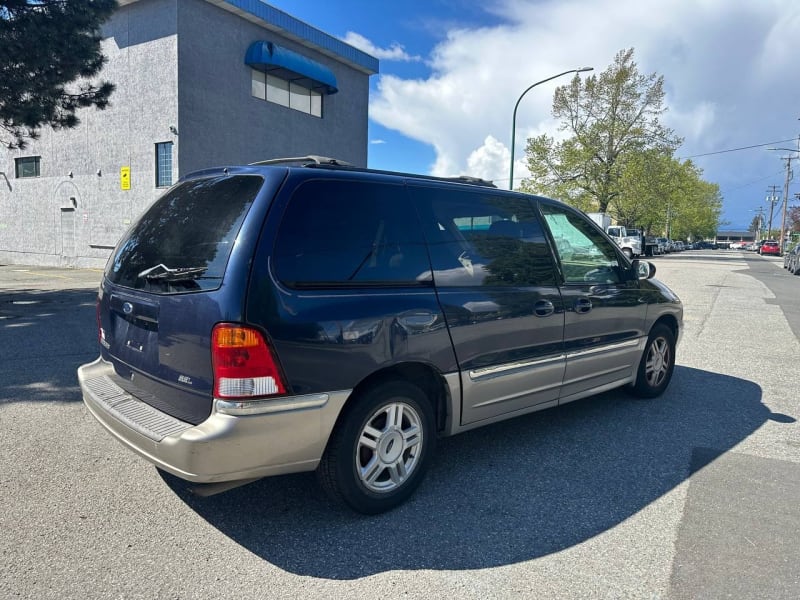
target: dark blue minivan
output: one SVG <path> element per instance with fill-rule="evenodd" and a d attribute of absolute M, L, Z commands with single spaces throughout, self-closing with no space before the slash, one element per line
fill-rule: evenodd
<path fill-rule="evenodd" d="M 326 491 L 359 512 L 376 513 L 395 507 L 414 493 L 432 459 L 437 438 L 625 386 L 638 396 L 658 397 L 670 382 L 682 325 L 682 306 L 675 294 L 655 278 L 653 264 L 631 260 L 583 213 L 555 200 L 496 189 L 489 183 L 468 178 L 436 178 L 355 168 L 329 159 L 310 159 L 199 171 L 181 180 L 145 212 L 120 241 L 107 264 L 96 302 L 100 358 L 78 369 L 85 405 L 115 438 L 163 470 L 216 492 L 269 475 L 316 470 Z"/>

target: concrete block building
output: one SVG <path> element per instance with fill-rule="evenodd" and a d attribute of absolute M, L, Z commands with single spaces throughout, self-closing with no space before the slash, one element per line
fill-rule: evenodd
<path fill-rule="evenodd" d="M 315 154 L 333 157 L 366 167 L 369 76 L 378 72 L 377 59 L 258 0 L 120 0 L 120 8 L 104 26 L 103 50 L 108 60 L 101 77 L 116 84 L 109 109 L 81 109 L 81 124 L 76 129 L 55 131 L 47 127 L 25 149 L 11 151 L 0 147 L 0 263 L 78 267 L 102 267 L 114 246 L 133 220 L 182 175 L 201 168 L 258 161 L 271 158 Z"/>

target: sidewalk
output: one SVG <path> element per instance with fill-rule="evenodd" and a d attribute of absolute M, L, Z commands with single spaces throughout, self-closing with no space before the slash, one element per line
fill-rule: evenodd
<path fill-rule="evenodd" d="M 0 293 L 27 290 L 43 290 L 88 289 L 98 288 L 102 276 L 102 269 L 71 269 L 52 267 L 16 265 L 0 265 Z"/>

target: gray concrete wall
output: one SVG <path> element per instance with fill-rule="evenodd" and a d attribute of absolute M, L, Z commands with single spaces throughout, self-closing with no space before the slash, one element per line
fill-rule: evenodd
<path fill-rule="evenodd" d="M 101 76 L 117 85 L 107 110 L 84 109 L 78 112 L 82 124 L 76 129 L 56 131 L 43 127 L 40 138 L 21 151 L 0 150 L 0 192 L 0 263 L 77 267 L 103 267 L 112 248 L 135 218 L 165 190 L 155 187 L 155 143 L 173 141 L 173 182 L 190 171 L 215 165 L 253 162 L 274 157 L 316 154 L 331 156 L 365 167 L 367 162 L 368 75 L 202 0 L 141 0 L 121 6 L 104 28 L 103 50 L 109 60 Z M 245 51 L 256 40 L 270 40 L 328 66 L 335 74 L 340 92 L 324 97 L 322 119 L 251 97 L 251 68 L 244 64 Z M 15 179 L 15 157 L 41 156 L 41 177 Z M 131 190 L 120 189 L 120 168 L 131 167 Z"/>
<path fill-rule="evenodd" d="M 135 217 L 162 192 L 155 187 L 155 142 L 172 141 L 169 125 L 177 123 L 177 12 L 175 0 L 146 0 L 119 9 L 104 28 L 103 52 L 109 58 L 101 77 L 116 84 L 110 107 L 103 111 L 83 109 L 78 113 L 81 123 L 76 129 L 55 131 L 48 127 L 42 128 L 40 139 L 30 142 L 25 150 L 0 150 L 0 171 L 4 171 L 8 180 L 0 176 L 0 263 L 87 267 L 104 266 L 110 250 Z M 41 156 L 41 177 L 15 179 L 14 159 L 22 156 Z M 120 167 L 131 167 L 131 190 L 120 189 Z"/>
<path fill-rule="evenodd" d="M 200 168 L 224 164 L 247 163 L 270 158 L 315 154 L 335 157 L 363 167 L 367 164 L 367 128 L 369 85 L 368 75 L 202 0 L 183 0 L 178 8 L 179 42 L 179 133 L 184 143 L 180 153 L 180 170 L 182 174 Z M 243 62 L 250 43 L 266 39 L 331 68 L 337 80 L 339 93 L 323 97 L 323 119 L 253 97 L 251 93 L 251 68 Z"/>

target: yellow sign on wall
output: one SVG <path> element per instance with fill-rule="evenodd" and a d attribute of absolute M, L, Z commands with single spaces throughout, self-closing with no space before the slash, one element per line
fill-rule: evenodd
<path fill-rule="evenodd" d="M 121 190 L 129 190 L 131 186 L 130 173 L 130 167 L 125 166 L 120 168 L 120 184 Z"/>

